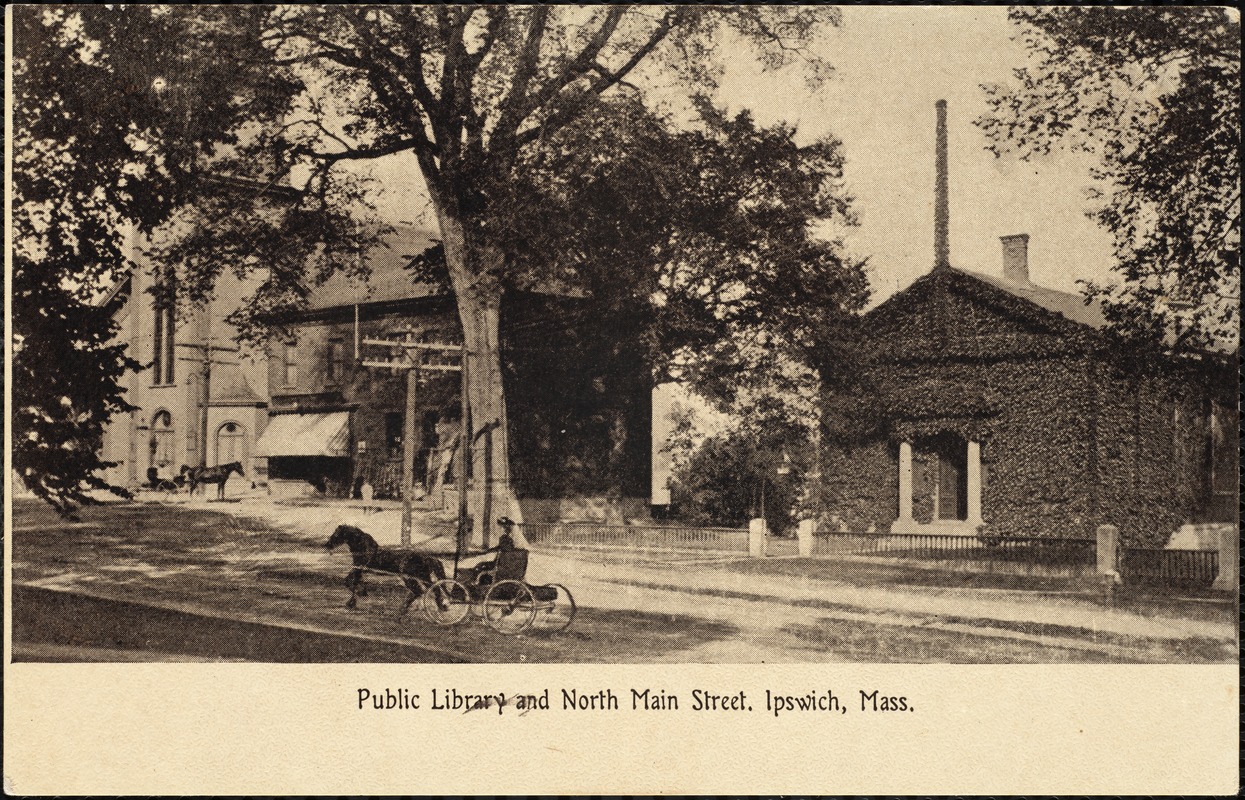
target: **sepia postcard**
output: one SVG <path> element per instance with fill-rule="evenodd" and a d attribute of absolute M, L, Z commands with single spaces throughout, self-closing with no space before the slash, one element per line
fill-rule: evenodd
<path fill-rule="evenodd" d="M 1240 13 L 1216 7 L 748 5 L 8 6 L 6 30 L 6 186 L 4 791 L 8 794 L 1238 794 L 1239 776 Z"/>

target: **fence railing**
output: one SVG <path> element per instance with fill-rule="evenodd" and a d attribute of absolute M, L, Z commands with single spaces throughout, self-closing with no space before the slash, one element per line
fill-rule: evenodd
<path fill-rule="evenodd" d="M 881 558 L 898 562 L 964 570 L 1055 577 L 1082 577 L 1096 573 L 1098 541 L 1094 538 L 940 534 L 842 533 L 814 533 L 811 544 L 811 556 Z M 528 523 L 521 526 L 525 539 L 534 546 L 640 549 L 700 550 L 736 554 L 749 553 L 748 529 L 695 527 L 671 525 L 616 525 L 600 523 Z M 1178 550 L 1151 548 L 1123 548 L 1118 551 L 1120 575 L 1125 583 L 1150 583 L 1186 587 L 1209 587 L 1216 580 L 1220 555 L 1214 550 Z M 770 555 L 795 555 L 795 541 L 771 540 Z M 780 553 L 772 546 L 778 542 L 792 545 Z M 453 523 L 445 525 L 444 535 L 453 535 Z"/>
<path fill-rule="evenodd" d="M 812 555 L 838 555 L 873 556 L 934 562 L 994 571 L 1080 575 L 1094 570 L 1096 555 L 1096 540 L 1084 538 L 998 536 L 983 537 L 948 534 L 829 533 L 821 533 L 813 536 Z"/>
<path fill-rule="evenodd" d="M 1120 554 L 1120 574 L 1125 583 L 1155 583 L 1193 587 L 1208 587 L 1215 582 L 1219 567 L 1217 550 L 1199 550 L 1146 548 L 1135 548 L 1125 547 Z"/>
<path fill-rule="evenodd" d="M 669 526 L 614 525 L 595 523 L 529 523 L 522 524 L 522 533 L 531 544 L 553 546 L 622 547 L 656 549 L 689 549 L 738 553 L 748 553 L 748 533 L 747 529 Z"/>

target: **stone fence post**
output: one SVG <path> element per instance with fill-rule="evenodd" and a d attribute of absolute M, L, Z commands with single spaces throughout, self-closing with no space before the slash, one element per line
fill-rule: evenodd
<path fill-rule="evenodd" d="M 756 518 L 750 520 L 749 527 L 749 557 L 764 557 L 765 553 L 765 538 L 767 533 L 766 522 L 764 518 Z"/>
<path fill-rule="evenodd" d="M 1101 525 L 1096 530 L 1096 552 L 1097 558 L 1096 571 L 1102 580 L 1105 599 L 1107 603 L 1113 602 L 1116 588 L 1122 582 L 1118 569 L 1119 559 L 1119 538 L 1118 527 L 1111 525 Z"/>
<path fill-rule="evenodd" d="M 1097 574 L 1102 575 L 1118 574 L 1118 550 L 1119 536 L 1117 526 L 1109 525 L 1100 525 L 1096 531 L 1097 543 L 1096 547 L 1097 559 Z"/>
<path fill-rule="evenodd" d="M 813 540 L 816 524 L 815 520 L 809 519 L 800 520 L 797 531 L 798 545 L 798 552 L 800 557 L 809 557 L 812 553 Z"/>
<path fill-rule="evenodd" d="M 1218 553 L 1218 572 L 1211 589 L 1236 593 L 1239 588 L 1239 529 L 1234 526 L 1223 526 L 1219 532 Z"/>

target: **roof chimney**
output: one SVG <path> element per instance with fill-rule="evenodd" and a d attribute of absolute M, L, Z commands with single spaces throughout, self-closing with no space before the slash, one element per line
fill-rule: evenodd
<path fill-rule="evenodd" d="M 1000 237 L 1003 250 L 1003 274 L 1006 279 L 1016 282 L 1025 284 L 1029 284 L 1027 248 L 1029 238 L 1029 234 L 1014 234 Z"/>
<path fill-rule="evenodd" d="M 947 143 L 946 110 L 946 101 L 941 99 L 936 102 L 936 175 L 934 217 L 934 238 L 935 260 L 934 269 L 946 268 L 950 266 Z"/>

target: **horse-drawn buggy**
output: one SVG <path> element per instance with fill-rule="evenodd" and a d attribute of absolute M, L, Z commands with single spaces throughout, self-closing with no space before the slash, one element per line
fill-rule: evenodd
<path fill-rule="evenodd" d="M 354 526 L 339 525 L 325 545 L 330 550 L 342 544 L 349 546 L 354 564 L 345 581 L 352 594 L 346 605 L 353 609 L 358 597 L 368 594 L 362 577 L 366 572 L 396 575 L 409 590 L 398 615 L 404 614 L 418 598 L 423 614 L 431 621 L 442 626 L 455 626 L 474 613 L 500 634 L 516 634 L 527 630 L 539 622 L 541 631 L 559 632 L 569 627 L 577 611 L 571 591 L 561 584 L 530 584 L 526 578 L 529 551 L 515 548 L 509 530 L 514 523 L 503 517 L 498 521 L 504 531 L 497 547 L 473 554 L 453 553 L 432 553 L 380 547 L 371 536 Z M 461 555 L 483 555 L 496 552 L 495 560 L 468 567 L 459 567 L 458 560 Z M 454 577 L 447 577 L 440 557 L 455 557 Z"/>
<path fill-rule="evenodd" d="M 225 485 L 230 476 L 235 473 L 241 477 L 245 477 L 241 462 L 235 462 L 209 467 L 191 467 L 184 464 L 173 478 L 162 478 L 158 473 L 158 468 L 154 466 L 148 468 L 146 472 L 146 481 L 140 488 L 149 489 L 167 494 L 179 491 L 188 486 L 188 494 L 193 496 L 197 489 L 202 489 L 202 493 L 206 493 L 206 486 L 210 484 L 217 485 L 217 500 L 224 500 Z"/>
<path fill-rule="evenodd" d="M 511 634 L 524 632 L 541 619 L 541 629 L 556 632 L 564 630 L 572 623 L 576 610 L 572 593 L 564 586 L 558 583 L 539 585 L 526 582 L 528 550 L 515 549 L 499 551 L 492 568 L 472 574 L 466 581 L 458 577 L 441 579 L 422 595 L 421 604 L 423 612 L 434 623 L 445 626 L 457 625 L 473 612 L 481 618 L 498 633 Z"/>

